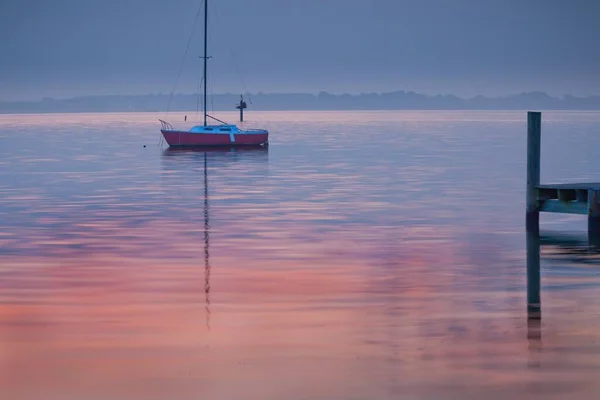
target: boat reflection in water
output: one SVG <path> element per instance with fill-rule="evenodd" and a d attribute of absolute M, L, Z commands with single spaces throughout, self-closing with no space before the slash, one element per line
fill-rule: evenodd
<path fill-rule="evenodd" d="M 268 155 L 269 146 L 243 147 L 205 146 L 207 147 L 198 146 L 193 147 L 176 148 L 170 147 L 163 151 L 163 157 L 184 157 L 192 154 L 202 158 L 205 153 L 210 157 L 212 155 L 227 154 L 231 155 L 235 154 L 241 158 L 246 158 L 253 154 L 257 154 Z"/>
<path fill-rule="evenodd" d="M 190 148 L 168 148 L 163 153 L 164 160 L 167 161 L 163 165 L 167 171 L 174 172 L 178 175 L 187 171 L 197 171 L 198 163 L 203 166 L 204 194 L 203 214 L 204 218 L 204 281 L 206 324 L 208 330 L 210 330 L 211 301 L 210 294 L 211 288 L 210 279 L 211 275 L 210 252 L 210 227 L 209 168 L 219 168 L 235 162 L 242 162 L 249 167 L 256 166 L 256 161 L 263 165 L 268 159 L 268 147 L 227 148 L 223 147 L 192 147 Z M 262 171 L 259 167 L 256 171 Z"/>

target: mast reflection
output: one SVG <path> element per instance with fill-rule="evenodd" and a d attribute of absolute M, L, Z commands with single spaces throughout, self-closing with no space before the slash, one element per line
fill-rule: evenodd
<path fill-rule="evenodd" d="M 206 326 L 210 332 L 210 275 L 211 271 L 210 267 L 209 236 L 209 230 L 210 226 L 209 219 L 208 180 L 207 165 L 207 155 L 205 151 L 204 156 L 204 227 L 204 239 L 205 243 L 204 252 L 205 265 L 204 274 L 205 281 L 204 283 L 205 299 L 206 321 Z"/>
<path fill-rule="evenodd" d="M 231 148 L 223 147 L 195 147 L 193 148 L 168 148 L 163 151 L 163 165 L 166 169 L 176 173 L 177 178 L 181 179 L 196 170 L 200 162 L 203 168 L 204 188 L 204 203 L 203 207 L 204 215 L 204 285 L 206 326 L 209 331 L 211 330 L 211 278 L 210 245 L 210 213 L 209 182 L 208 175 L 210 158 L 211 168 L 218 172 L 220 167 L 231 163 L 240 162 L 247 164 L 249 169 L 258 165 L 268 163 L 268 147 Z"/>

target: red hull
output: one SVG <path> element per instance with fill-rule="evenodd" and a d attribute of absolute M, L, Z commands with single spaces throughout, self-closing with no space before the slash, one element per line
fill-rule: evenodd
<path fill-rule="evenodd" d="M 195 146 L 256 146 L 268 144 L 268 133 L 246 133 L 224 134 L 198 133 L 182 131 L 168 130 L 160 130 L 169 146 L 175 146 L 173 147 L 184 146 L 188 147 Z"/>

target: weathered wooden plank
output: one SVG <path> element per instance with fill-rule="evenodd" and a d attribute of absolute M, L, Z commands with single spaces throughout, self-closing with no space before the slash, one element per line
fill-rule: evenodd
<path fill-rule="evenodd" d="M 587 203 L 588 199 L 588 192 L 587 190 L 579 189 L 577 190 L 576 191 L 576 201 L 583 202 Z"/>
<path fill-rule="evenodd" d="M 526 240 L 527 250 L 527 311 L 528 319 L 541 319 L 541 297 L 540 293 L 541 289 L 540 258 L 540 238 L 538 233 L 532 232 L 527 232 Z"/>
<path fill-rule="evenodd" d="M 588 232 L 589 244 L 600 247 L 600 182 L 586 182 L 547 184 L 540 184 L 541 140 L 541 112 L 528 112 L 527 117 L 528 124 L 527 139 L 527 170 L 526 205 L 527 255 L 527 313 L 530 320 L 541 320 L 541 291 L 540 260 L 539 213 L 543 212 L 588 215 Z"/>
<path fill-rule="evenodd" d="M 583 202 L 578 202 L 574 201 L 568 202 L 564 202 L 560 200 L 553 199 L 549 200 L 542 201 L 540 207 L 540 211 L 544 212 L 586 215 L 588 212 L 588 207 L 587 203 Z"/>
<path fill-rule="evenodd" d="M 587 205 L 588 217 L 588 235 L 591 237 L 598 238 L 600 235 L 600 190 L 588 190 L 588 201 Z"/>
<path fill-rule="evenodd" d="M 537 194 L 538 202 L 550 199 L 558 199 L 558 190 L 554 189 L 537 188 Z"/>
<path fill-rule="evenodd" d="M 594 182 L 579 182 L 575 183 L 570 183 L 548 184 L 537 184 L 537 188 L 541 189 L 560 190 L 570 189 L 575 190 L 600 190 L 600 183 Z"/>
<path fill-rule="evenodd" d="M 559 189 L 558 192 L 558 199 L 563 202 L 567 202 L 574 201 L 576 198 L 576 191 L 571 189 Z"/>
<path fill-rule="evenodd" d="M 540 183 L 541 141 L 541 112 L 528 112 L 527 147 L 527 179 L 526 202 L 526 230 L 530 232 L 539 232 L 539 211 L 537 193 L 537 188 Z"/>

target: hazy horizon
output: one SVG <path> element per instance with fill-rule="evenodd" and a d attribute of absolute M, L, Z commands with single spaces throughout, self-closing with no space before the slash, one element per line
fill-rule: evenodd
<path fill-rule="evenodd" d="M 259 90 L 251 92 L 237 91 L 228 91 L 216 92 L 209 94 L 209 98 L 212 96 L 237 96 L 241 95 L 245 96 L 249 95 L 253 96 L 262 95 L 297 95 L 318 96 L 322 93 L 337 96 L 381 95 L 401 92 L 433 97 L 440 96 L 453 96 L 460 99 L 469 100 L 482 96 L 490 99 L 494 99 L 531 94 L 536 93 L 548 95 L 550 97 L 559 99 L 571 96 L 582 98 L 590 98 L 600 96 L 600 92 L 587 95 L 580 95 L 572 93 L 554 93 L 541 90 L 519 91 L 496 94 L 475 93 L 467 95 L 462 95 L 449 92 L 443 92 L 410 90 L 401 88 L 389 88 L 388 90 L 378 91 L 331 91 L 327 90 L 317 91 L 265 91 Z M 105 91 L 107 93 L 84 93 L 79 95 L 51 96 L 36 97 L 32 99 L 18 100 L 0 100 L 2 103 L 25 102 L 32 103 L 42 101 L 46 99 L 57 100 L 70 100 L 79 98 L 110 97 L 114 96 L 131 97 L 160 96 L 194 96 L 201 95 L 202 92 L 187 90 L 178 90 L 173 92 L 167 91 L 141 92 L 137 93 L 133 92 L 123 92 L 118 93 Z"/>
<path fill-rule="evenodd" d="M 332 93 L 390 92 L 399 89 L 427 94 L 453 94 L 464 98 L 477 95 L 496 96 L 540 90 L 554 96 L 568 94 L 583 96 L 600 94 L 600 53 L 593 40 L 600 36 L 600 4 L 591 0 L 560 1 L 512 0 L 490 2 L 429 0 L 418 1 L 400 0 L 331 0 L 327 2 L 312 0 L 284 4 L 274 0 L 212 0 L 210 4 L 209 37 L 210 54 L 209 93 L 317 93 L 321 91 Z M 108 0 L 101 3 L 89 0 L 4 0 L 0 5 L 0 90 L 0 101 L 38 100 L 44 97 L 63 98 L 86 95 L 170 93 L 173 89 L 188 40 L 195 26 L 185 64 L 176 92 L 194 92 L 201 74 L 202 18 L 194 25 L 201 0 L 176 0 L 168 3 L 154 0 Z"/>

